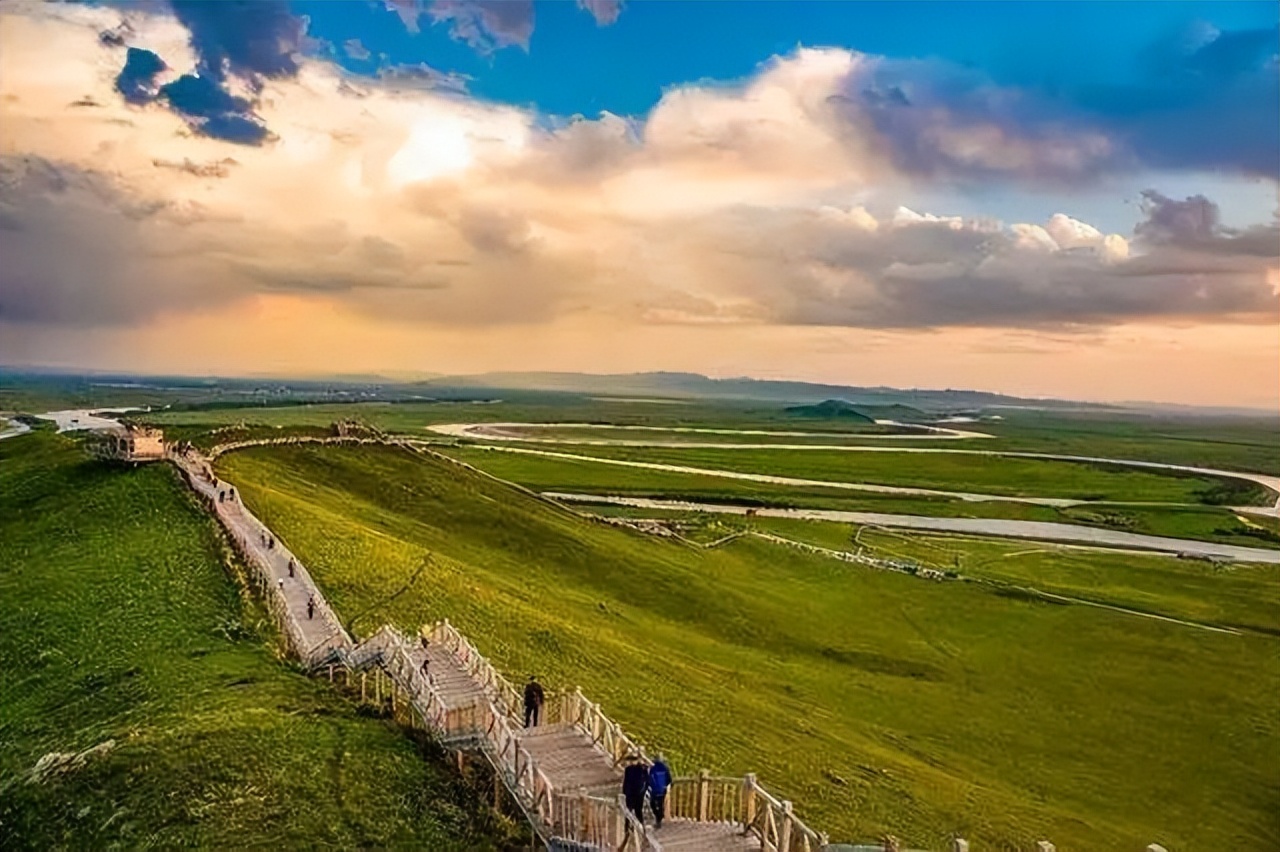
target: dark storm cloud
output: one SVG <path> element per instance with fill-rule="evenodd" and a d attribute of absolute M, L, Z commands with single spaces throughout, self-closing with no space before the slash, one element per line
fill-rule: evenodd
<path fill-rule="evenodd" d="M 1280 179 L 1280 67 L 1277 63 L 1277 29 L 1239 31 L 1208 30 L 1149 50 L 1147 77 L 1136 83 L 1054 91 L 998 85 L 979 71 L 939 61 L 885 59 L 854 69 L 842 98 L 849 121 L 873 130 L 888 155 L 903 172 L 971 183 L 1003 177 L 1066 183 L 1132 167 L 1216 170 Z"/>
<path fill-rule="evenodd" d="M 168 103 L 170 107 L 184 116 L 193 130 L 200 134 L 241 144 L 254 145 L 262 143 L 269 135 L 268 130 L 253 113 L 251 103 L 246 99 L 232 95 L 208 77 L 185 75 L 159 89 L 159 97 Z"/>
<path fill-rule="evenodd" d="M 1218 205 L 1202 195 L 1195 195 L 1179 201 L 1150 188 L 1142 193 L 1144 220 L 1135 227 L 1135 235 L 1148 244 L 1170 246 L 1217 255 L 1234 255 L 1268 259 L 1280 262 L 1280 233 L 1275 226 L 1260 225 L 1242 229 L 1223 227 Z"/>
<path fill-rule="evenodd" d="M 0 158 L 0 289 L 0 322 L 90 326 L 130 324 L 165 310 L 199 306 L 231 298 L 238 292 L 228 275 L 209 275 L 198 221 L 193 228 L 171 215 L 165 204 L 139 202 L 125 193 L 105 176 L 33 157 Z"/>
<path fill-rule="evenodd" d="M 1171 198 L 1155 190 L 1148 189 L 1142 193 L 1145 219 L 1137 225 L 1135 233 L 1153 243 L 1197 243 L 1214 238 L 1220 231 L 1220 212 L 1218 206 L 1203 195 L 1195 195 L 1180 201 Z"/>
<path fill-rule="evenodd" d="M 291 14 L 287 4 L 278 0 L 223 0 L 219 2 L 194 2 L 190 0 L 171 0 L 170 5 L 176 17 L 187 29 L 198 60 L 196 73 L 188 74 L 157 89 L 155 79 L 167 68 L 162 58 L 152 52 L 130 46 L 124 67 L 116 79 L 116 88 L 126 101 L 139 106 L 160 99 L 186 120 L 194 133 L 243 145 L 259 145 L 270 137 L 269 131 L 255 112 L 252 100 L 231 94 L 227 86 L 229 75 L 244 81 L 252 91 L 261 87 L 261 77 L 292 76 L 298 70 L 294 56 L 300 48 L 305 28 L 303 21 Z M 124 24 L 116 30 L 102 33 L 100 40 L 107 45 L 124 44 L 131 33 Z"/>
<path fill-rule="evenodd" d="M 155 83 L 157 76 L 167 68 L 165 62 L 153 51 L 130 47 L 127 52 L 125 65 L 115 80 L 115 88 L 128 103 L 139 105 L 148 103 L 155 98 L 157 91 Z"/>
<path fill-rule="evenodd" d="M 190 41 L 199 58 L 201 75 L 221 81 L 228 72 L 253 81 L 257 76 L 274 77 L 293 76 L 297 70 L 295 55 L 300 49 L 305 29 L 304 22 L 292 14 L 285 0 L 170 0 L 174 13 L 190 34 Z"/>

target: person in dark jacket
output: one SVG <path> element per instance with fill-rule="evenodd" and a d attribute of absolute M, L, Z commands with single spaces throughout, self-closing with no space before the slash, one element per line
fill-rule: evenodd
<path fill-rule="evenodd" d="M 660 752 L 648 771 L 648 784 L 650 807 L 655 818 L 655 826 L 660 829 L 665 816 L 665 799 L 672 780 L 671 772 Z"/>
<path fill-rule="evenodd" d="M 540 721 L 540 712 L 545 698 L 543 688 L 534 675 L 530 675 L 524 690 L 524 715 L 526 728 L 538 726 Z"/>
<path fill-rule="evenodd" d="M 645 795 L 649 787 L 650 779 L 649 769 L 634 753 L 627 756 L 624 771 L 622 789 L 627 808 L 633 813 L 640 824 L 644 824 L 643 808 Z"/>

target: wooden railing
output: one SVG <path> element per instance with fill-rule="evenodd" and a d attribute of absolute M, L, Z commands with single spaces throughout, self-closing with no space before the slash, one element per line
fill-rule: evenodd
<path fill-rule="evenodd" d="M 704 822 L 720 822 L 740 825 L 745 833 L 754 834 L 760 841 L 763 852 L 818 852 L 827 846 L 827 838 L 804 824 L 794 813 L 790 801 L 779 801 L 760 786 L 754 775 L 737 778 L 715 777 L 704 771 L 698 776 L 675 778 L 668 792 L 666 806 L 669 817 Z"/>
<path fill-rule="evenodd" d="M 745 787 L 747 797 L 745 802 L 746 828 L 760 838 L 763 852 L 819 852 L 827 847 L 827 838 L 806 826 L 793 812 L 791 801 L 779 801 L 759 786 L 753 775 L 747 775 Z"/>
<path fill-rule="evenodd" d="M 747 804 L 750 798 L 747 779 L 737 778 L 714 777 L 705 772 L 697 776 L 675 778 L 667 794 L 666 807 L 668 816 L 704 822 L 740 823 L 745 827 L 750 823 L 747 813 Z"/>
<path fill-rule="evenodd" d="M 433 625 L 427 635 L 428 642 L 444 647 L 453 653 L 462 663 L 467 672 L 472 676 L 486 694 L 506 715 L 513 723 L 520 720 L 524 697 L 475 647 L 471 642 L 449 623 L 448 618 Z"/>
<path fill-rule="evenodd" d="M 661 844 L 653 833 L 643 827 L 632 812 L 626 808 L 624 798 L 611 799 L 588 795 L 582 791 L 571 793 L 557 793 L 553 800 L 553 821 L 554 833 L 557 838 L 612 852 L 663 852 Z"/>
<path fill-rule="evenodd" d="M 573 725 L 587 735 L 616 765 L 622 762 L 628 754 L 633 754 L 647 762 L 644 749 L 633 741 L 624 731 L 620 725 L 605 714 L 599 704 L 592 702 L 583 695 L 579 687 L 571 692 L 551 696 L 544 710 L 550 711 L 545 718 L 547 723 L 560 722 Z"/>

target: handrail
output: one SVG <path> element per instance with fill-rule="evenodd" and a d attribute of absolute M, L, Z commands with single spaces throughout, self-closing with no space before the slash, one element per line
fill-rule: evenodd
<path fill-rule="evenodd" d="M 583 695 L 579 686 L 573 692 L 559 694 L 560 721 L 572 724 L 585 734 L 609 756 L 615 766 L 622 762 L 628 755 L 634 755 L 645 762 L 649 761 L 644 749 L 628 736 L 619 724 L 604 713 L 600 705 L 592 702 Z"/>
<path fill-rule="evenodd" d="M 475 647 L 471 642 L 446 619 L 433 624 L 427 636 L 429 642 L 441 644 L 455 654 L 470 674 L 475 677 L 482 689 L 506 714 L 513 722 L 519 720 L 523 699 L 522 695 Z"/>
<path fill-rule="evenodd" d="M 811 829 L 794 815 L 792 803 L 786 800 L 780 801 L 772 796 L 757 783 L 753 775 L 747 775 L 745 787 L 753 798 L 755 817 L 747 826 L 747 830 L 753 832 L 760 838 L 763 852 L 815 852 L 826 848 L 827 841 L 826 837 Z"/>

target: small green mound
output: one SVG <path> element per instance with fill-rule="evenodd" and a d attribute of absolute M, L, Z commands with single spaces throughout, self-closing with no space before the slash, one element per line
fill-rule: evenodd
<path fill-rule="evenodd" d="M 875 422 L 875 419 L 861 412 L 852 404 L 842 400 L 830 399 L 817 404 L 786 407 L 785 411 L 789 416 L 818 419 L 834 419 L 871 424 Z"/>

